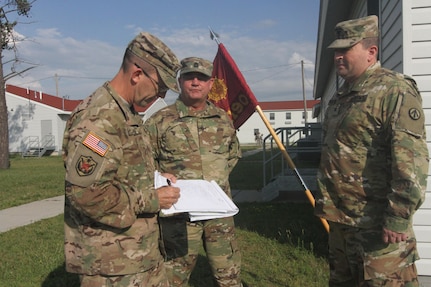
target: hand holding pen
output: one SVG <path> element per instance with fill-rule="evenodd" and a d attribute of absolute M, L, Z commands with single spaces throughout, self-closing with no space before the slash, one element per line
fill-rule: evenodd
<path fill-rule="evenodd" d="M 165 173 L 163 176 L 166 177 L 167 185 L 159 188 L 157 190 L 159 200 L 159 204 L 161 209 L 167 209 L 177 202 L 180 196 L 180 189 L 171 185 L 176 182 L 176 177 L 170 174 Z"/>

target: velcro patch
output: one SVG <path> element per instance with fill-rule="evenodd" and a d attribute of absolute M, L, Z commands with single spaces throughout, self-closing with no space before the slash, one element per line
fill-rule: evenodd
<path fill-rule="evenodd" d="M 83 142 L 83 144 L 93 151 L 102 156 L 104 156 L 107 152 L 109 148 L 109 145 L 99 137 L 93 133 L 91 131 L 86 137 Z"/>
<path fill-rule="evenodd" d="M 419 120 L 421 117 L 421 112 L 416 108 L 410 108 L 408 114 L 409 112 L 409 115 L 412 120 Z"/>
<path fill-rule="evenodd" d="M 81 176 L 88 176 L 92 174 L 96 168 L 97 167 L 97 163 L 91 156 L 87 156 L 81 155 L 76 164 L 76 170 L 78 175 Z"/>
<path fill-rule="evenodd" d="M 424 128 L 425 117 L 423 115 L 423 111 L 421 105 L 420 97 L 416 97 L 410 93 L 406 93 L 403 97 L 399 113 L 399 116 L 396 122 L 396 128 L 403 130 L 408 131 L 412 134 L 419 137 L 423 136 L 425 131 Z"/>

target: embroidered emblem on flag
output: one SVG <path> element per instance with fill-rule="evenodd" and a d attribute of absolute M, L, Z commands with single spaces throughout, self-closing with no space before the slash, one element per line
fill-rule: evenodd
<path fill-rule="evenodd" d="M 108 150 L 109 146 L 109 145 L 102 140 L 97 136 L 94 134 L 90 132 L 86 137 L 83 142 L 83 144 L 93 151 L 102 156 L 104 156 Z"/>

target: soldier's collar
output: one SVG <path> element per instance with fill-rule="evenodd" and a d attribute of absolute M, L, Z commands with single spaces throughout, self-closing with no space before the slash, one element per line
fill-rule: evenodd
<path fill-rule="evenodd" d="M 348 94 L 352 92 L 360 92 L 367 81 L 367 80 L 373 73 L 376 69 L 381 68 L 381 64 L 378 60 L 377 62 L 369 66 L 365 72 L 357 79 L 352 83 L 350 83 L 344 82 L 344 83 L 338 92 L 339 95 L 344 95 Z"/>

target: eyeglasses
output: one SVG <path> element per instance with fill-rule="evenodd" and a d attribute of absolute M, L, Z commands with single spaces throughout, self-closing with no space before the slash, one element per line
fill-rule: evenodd
<path fill-rule="evenodd" d="M 142 68 L 136 63 L 133 64 L 142 71 L 144 75 L 150 79 L 156 92 L 156 94 L 165 93 L 170 89 L 164 85 L 165 84 L 159 82 L 154 79 Z"/>
<path fill-rule="evenodd" d="M 186 81 L 194 80 L 195 78 L 200 81 L 205 82 L 209 81 L 211 78 L 211 77 L 201 73 L 195 72 L 189 72 L 191 73 L 186 73 L 180 76 Z"/>

